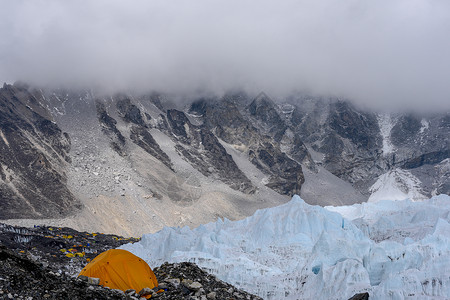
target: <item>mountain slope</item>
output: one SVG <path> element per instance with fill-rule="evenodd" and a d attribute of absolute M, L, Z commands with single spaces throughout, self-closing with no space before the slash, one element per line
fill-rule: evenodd
<path fill-rule="evenodd" d="M 0 138 L 1 153 L 0 176 L 2 218 L 13 224 L 34 224 L 38 222 L 70 226 L 80 230 L 112 232 L 129 235 L 156 231 L 166 225 L 173 226 L 184 225 L 195 226 L 224 217 L 234 220 L 250 215 L 257 209 L 286 203 L 291 195 L 301 194 L 308 203 L 323 205 L 350 204 L 367 200 L 371 193 L 370 187 L 385 173 L 398 168 L 418 178 L 417 187 L 425 197 L 441 193 L 449 193 L 448 161 L 450 128 L 447 114 L 429 116 L 383 115 L 363 111 L 342 100 L 302 97 L 293 97 L 280 104 L 262 92 L 255 97 L 242 93 L 229 93 L 220 98 L 204 98 L 182 101 L 157 93 L 142 95 L 127 93 L 107 95 L 90 90 L 59 90 L 39 89 L 16 84 L 4 86 L 0 91 L 2 122 Z"/>
<path fill-rule="evenodd" d="M 0 218 L 39 218 L 52 216 L 65 217 L 75 209 L 79 208 L 80 204 L 67 186 L 66 166 L 71 162 L 69 154 L 71 143 L 69 136 L 61 131 L 49 113 L 39 102 L 30 90 L 24 87 L 6 85 L 1 89 L 0 98 L 0 192 L 1 197 L 0 206 Z"/>

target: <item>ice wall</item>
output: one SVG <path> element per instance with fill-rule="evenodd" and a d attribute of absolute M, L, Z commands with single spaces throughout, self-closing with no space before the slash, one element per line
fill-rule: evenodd
<path fill-rule="evenodd" d="M 450 297 L 450 227 L 449 223 L 450 197 L 441 196 L 421 202 L 401 201 L 385 201 L 326 209 L 321 207 L 309 205 L 295 195 L 289 203 L 273 208 L 259 210 L 252 216 L 240 221 L 221 220 L 201 226 L 192 230 L 188 228 L 166 228 L 154 234 L 144 235 L 139 243 L 121 246 L 143 258 L 153 267 L 165 261 L 173 262 L 192 261 L 221 279 L 267 299 L 342 299 L 351 297 L 355 293 L 366 291 L 375 299 L 395 299 L 433 297 Z"/>

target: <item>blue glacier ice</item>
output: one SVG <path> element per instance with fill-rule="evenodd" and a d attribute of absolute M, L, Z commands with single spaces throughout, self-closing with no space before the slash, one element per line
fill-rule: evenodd
<path fill-rule="evenodd" d="M 220 220 L 191 229 L 167 227 L 156 233 L 144 235 L 139 243 L 123 245 L 122 247 L 145 259 L 152 268 L 166 261 L 171 262 L 191 261 L 225 281 L 267 299 L 347 299 L 356 293 L 368 291 L 372 299 L 450 299 L 450 197 L 441 195 L 420 202 L 404 201 L 384 201 L 326 208 L 308 205 L 298 196 L 294 196 L 290 202 L 280 206 L 256 211 L 254 215 L 239 221 Z"/>

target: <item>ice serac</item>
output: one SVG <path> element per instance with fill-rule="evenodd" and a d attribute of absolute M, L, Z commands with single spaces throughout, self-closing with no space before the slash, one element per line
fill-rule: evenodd
<path fill-rule="evenodd" d="M 166 261 L 173 262 L 192 261 L 224 280 L 267 299 L 347 299 L 358 293 L 369 292 L 371 299 L 402 299 L 406 297 L 420 298 L 429 297 L 450 298 L 450 264 L 449 231 L 450 196 L 438 196 L 422 202 L 400 201 L 384 201 L 349 206 L 324 208 L 307 204 L 296 195 L 289 203 L 276 207 L 257 211 L 253 216 L 239 221 L 218 220 L 191 230 L 187 227 L 179 228 L 166 228 L 154 234 L 144 235 L 139 243 L 121 246 L 145 259 L 152 267 Z"/>

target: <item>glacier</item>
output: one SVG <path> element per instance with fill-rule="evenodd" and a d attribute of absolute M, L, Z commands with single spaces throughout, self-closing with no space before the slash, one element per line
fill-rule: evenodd
<path fill-rule="evenodd" d="M 415 202 L 409 200 L 397 201 L 383 201 L 336 207 L 325 207 L 307 205 L 299 196 L 294 196 L 291 201 L 283 205 L 256 211 L 254 215 L 238 221 L 221 220 L 192 229 L 185 227 L 166 227 L 157 233 L 143 235 L 140 242 L 121 246 L 146 260 L 152 268 L 166 261 L 174 263 L 185 261 L 193 262 L 222 280 L 267 299 L 347 299 L 357 293 L 369 292 L 371 299 L 450 299 L 450 196 L 440 195 L 427 200 Z"/>

